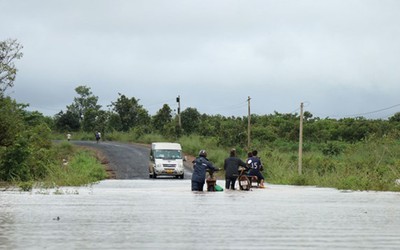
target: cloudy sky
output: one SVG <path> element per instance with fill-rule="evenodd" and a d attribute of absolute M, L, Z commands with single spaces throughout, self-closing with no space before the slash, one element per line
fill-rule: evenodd
<path fill-rule="evenodd" d="M 257 114 L 286 113 L 299 112 L 300 103 L 304 101 L 305 109 L 318 117 L 331 117 L 336 118 L 362 115 L 368 118 L 386 118 L 400 111 L 400 1 L 394 0 L 127 0 L 37 0 L 33 1 L 0 0 L 0 40 L 11 38 L 17 39 L 23 46 L 24 57 L 15 63 L 19 70 L 15 86 L 6 92 L 18 101 L 30 104 L 30 108 L 51 116 L 66 108 L 76 96 L 75 87 L 82 85 L 90 87 L 105 111 L 110 103 L 117 100 L 119 93 L 140 99 L 140 103 L 153 115 L 166 103 L 174 110 L 177 106 L 175 98 L 180 94 L 182 110 L 188 107 L 196 108 L 200 113 L 240 116 L 247 115 L 247 97 L 251 96 L 251 112 Z"/>

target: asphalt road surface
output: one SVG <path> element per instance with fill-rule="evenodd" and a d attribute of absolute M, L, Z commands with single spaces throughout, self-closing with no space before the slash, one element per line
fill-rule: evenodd
<path fill-rule="evenodd" d="M 149 168 L 149 158 L 150 148 L 143 145 L 123 143 L 117 142 L 103 142 L 97 143 L 94 141 L 70 141 L 73 143 L 80 146 L 90 147 L 95 149 L 101 151 L 103 155 L 107 158 L 109 167 L 115 174 L 115 179 L 148 179 L 149 177 L 148 166 Z M 185 179 L 190 178 L 191 172 L 186 163 L 185 164 Z"/>

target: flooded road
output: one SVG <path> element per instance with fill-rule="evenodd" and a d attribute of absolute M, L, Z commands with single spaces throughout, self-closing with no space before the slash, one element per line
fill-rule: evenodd
<path fill-rule="evenodd" d="M 106 180 L 89 187 L 65 188 L 45 190 L 34 189 L 30 192 L 6 191 L 0 193 L 0 249 L 202 249 L 400 249 L 400 194 L 387 192 L 345 192 L 333 189 L 306 187 L 267 185 L 267 189 L 255 189 L 251 191 L 233 191 L 194 193 L 190 191 L 190 180 L 159 179 L 155 180 Z M 218 184 L 224 187 L 224 182 L 219 179 Z"/>

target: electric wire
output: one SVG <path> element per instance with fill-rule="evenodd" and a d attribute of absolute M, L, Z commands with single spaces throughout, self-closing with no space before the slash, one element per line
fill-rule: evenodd
<path fill-rule="evenodd" d="M 360 117 L 364 117 L 370 115 L 375 114 L 389 110 L 400 106 L 400 104 L 396 104 L 394 105 L 376 110 L 364 112 L 364 113 L 351 114 L 343 115 L 329 115 L 318 113 L 313 113 L 316 115 L 325 117 L 336 118 L 345 118 Z M 396 113 L 392 113 L 390 114 L 386 114 L 380 117 L 380 119 L 385 119 L 395 114 Z"/>
<path fill-rule="evenodd" d="M 353 117 L 364 116 L 366 115 L 378 113 L 384 111 L 400 106 L 400 104 L 395 104 L 397 105 L 389 106 L 391 107 L 384 108 L 377 110 L 367 112 L 363 113 L 356 114 L 350 115 L 344 115 L 347 117 Z"/>

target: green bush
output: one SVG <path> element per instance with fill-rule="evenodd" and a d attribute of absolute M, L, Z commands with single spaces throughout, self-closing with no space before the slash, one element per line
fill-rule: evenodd
<path fill-rule="evenodd" d="M 0 176 L 1 180 L 8 181 L 28 181 L 32 179 L 31 173 L 27 161 L 31 153 L 31 149 L 27 146 L 29 145 L 27 138 L 22 137 L 18 135 L 17 139 L 12 146 L 6 148 L 4 151 L 0 161 Z"/>
<path fill-rule="evenodd" d="M 322 146 L 322 153 L 327 156 L 337 156 L 343 152 L 345 148 L 344 148 L 343 144 L 342 144 L 338 142 L 329 142 Z"/>

